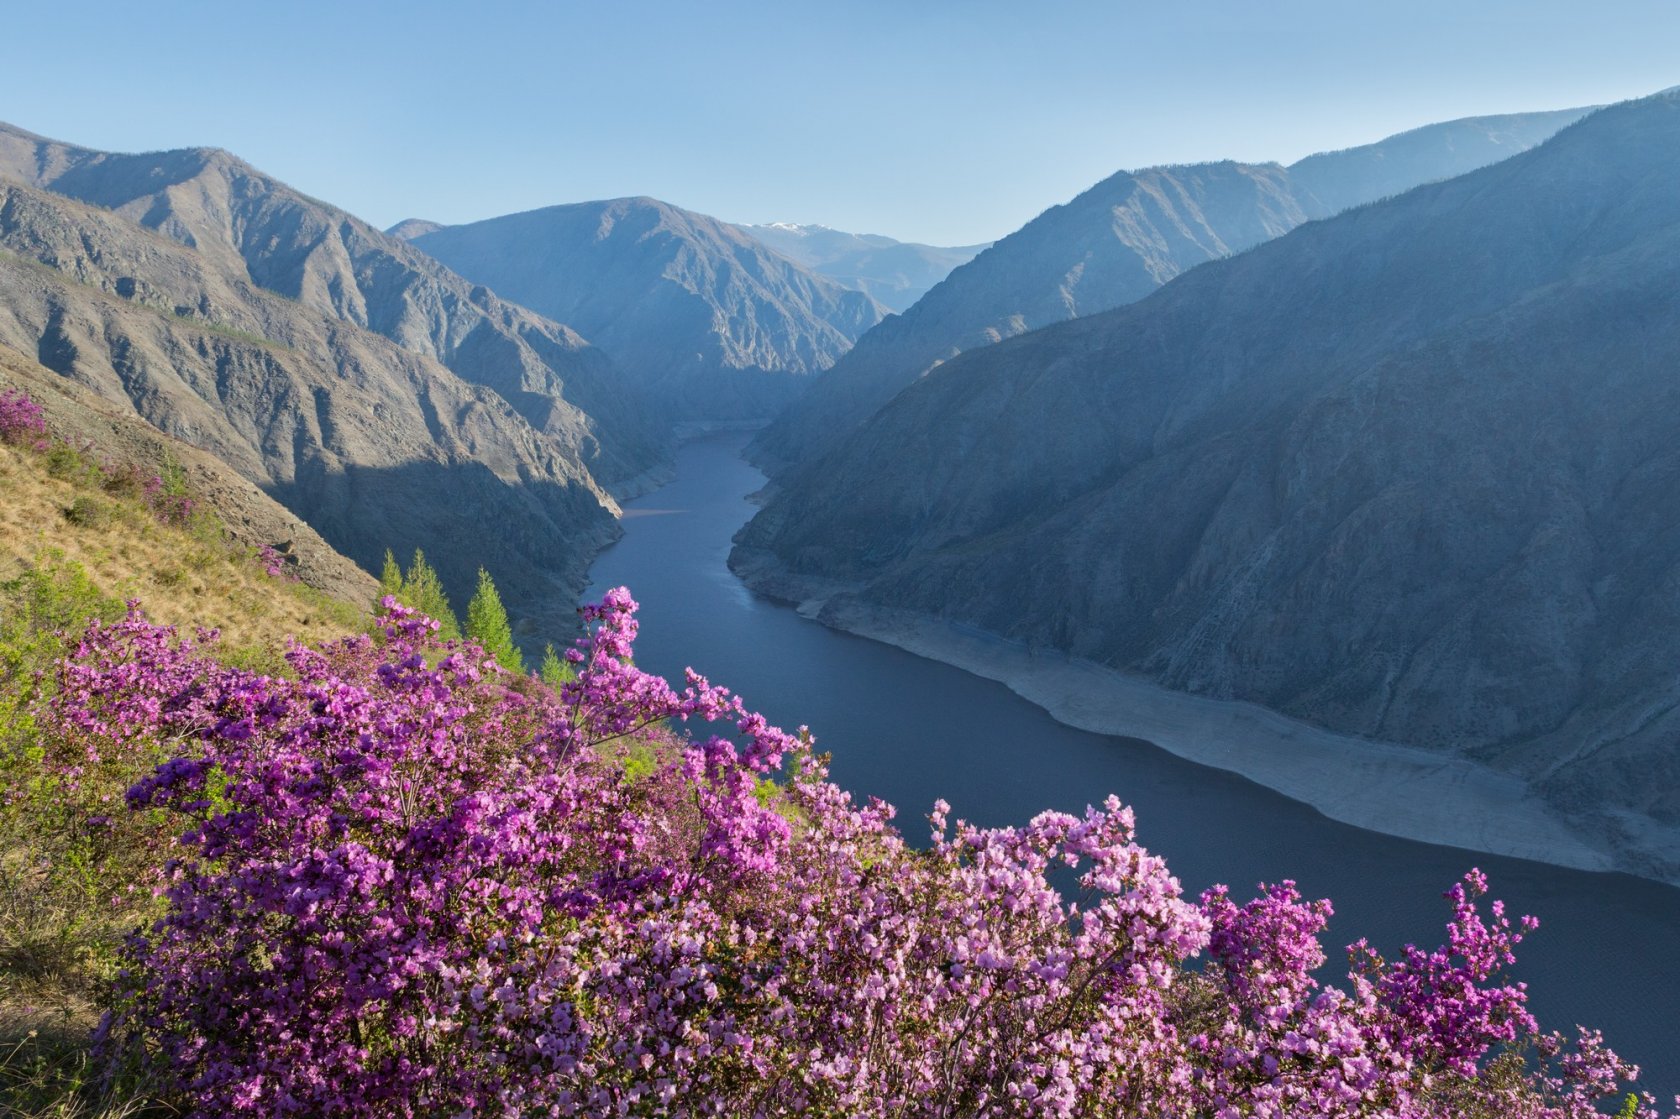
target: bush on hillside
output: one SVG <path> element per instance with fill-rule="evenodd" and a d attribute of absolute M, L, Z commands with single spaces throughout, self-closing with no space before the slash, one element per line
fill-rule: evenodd
<path fill-rule="evenodd" d="M 0 441 L 29 445 L 45 438 L 47 432 L 43 409 L 22 391 L 15 389 L 0 390 Z"/>
<path fill-rule="evenodd" d="M 1281 883 L 1240 905 L 1221 888 L 1187 900 L 1162 860 L 1134 843 L 1132 813 L 1112 798 L 1081 815 L 1047 812 L 1019 828 L 977 829 L 934 807 L 929 847 L 908 845 L 884 802 L 857 803 L 831 782 L 807 735 L 786 735 L 692 672 L 681 694 L 631 664 L 635 605 L 621 588 L 584 613 L 593 630 L 568 656 L 578 673 L 556 693 L 502 671 L 477 645 L 437 644 L 435 624 L 390 600 L 384 637 L 289 651 L 286 677 L 231 670 L 138 615 L 89 629 L 39 712 L 45 781 L 74 798 L 95 772 L 146 771 L 126 792 L 134 846 L 173 832 L 157 921 L 136 932 L 100 1043 L 104 1060 L 157 1077 L 187 1113 L 337 1116 L 553 1115 L 1374 1116 L 1584 1119 L 1632 1073 L 1592 1033 L 1567 1041 L 1541 1033 L 1502 970 L 1531 923 L 1480 908 L 1485 882 L 1474 871 L 1451 890 L 1447 944 L 1385 960 L 1356 945 L 1345 989 L 1315 981 L 1328 909 Z M 684 738 L 661 729 L 673 721 L 719 724 L 725 733 Z M 1068 903 L 1051 883 L 1052 868 L 1073 868 L 1079 900 Z M 1654 1117 L 1648 1101 L 1631 1100 L 1627 1115 Z"/>

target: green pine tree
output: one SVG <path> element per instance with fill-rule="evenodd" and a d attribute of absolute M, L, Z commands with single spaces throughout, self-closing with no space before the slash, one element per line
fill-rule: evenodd
<path fill-rule="evenodd" d="M 426 561 L 421 550 L 416 548 L 412 562 L 402 581 L 402 593 L 398 597 L 403 603 L 440 623 L 439 636 L 444 639 L 460 639 L 461 628 L 449 602 L 437 573 Z"/>
<path fill-rule="evenodd" d="M 550 687 L 556 689 L 576 678 L 576 670 L 572 663 L 560 657 L 551 644 L 547 644 L 539 672 L 540 679 Z"/>
<path fill-rule="evenodd" d="M 465 635 L 476 642 L 504 668 L 513 673 L 524 673 L 522 656 L 513 643 L 508 618 L 490 575 L 481 567 L 478 572 L 477 589 L 467 608 Z"/>
<path fill-rule="evenodd" d="M 379 597 L 392 596 L 401 600 L 403 591 L 403 582 L 402 573 L 391 549 L 387 548 L 385 552 L 384 561 L 380 577 L 379 590 Z"/>

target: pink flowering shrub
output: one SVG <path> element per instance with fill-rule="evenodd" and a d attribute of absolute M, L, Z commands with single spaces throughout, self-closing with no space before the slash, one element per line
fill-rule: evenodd
<path fill-rule="evenodd" d="M 143 501 L 159 521 L 165 524 L 181 527 L 190 524 L 198 505 L 181 487 L 162 476 L 154 475 L 146 480 L 142 490 Z"/>
<path fill-rule="evenodd" d="M 1046 812 L 1019 828 L 978 829 L 934 806 L 930 846 L 907 845 L 884 802 L 857 803 L 831 783 L 808 735 L 785 734 L 692 671 L 681 693 L 631 664 L 635 605 L 621 588 L 584 612 L 592 632 L 568 655 L 579 671 L 556 692 L 503 672 L 476 645 L 436 642 L 431 622 L 387 599 L 385 637 L 289 651 L 286 678 L 229 669 L 138 616 L 92 629 L 62 668 L 46 722 L 66 781 L 115 752 L 140 750 L 158 763 L 127 792 L 132 814 L 179 829 L 160 883 L 162 916 L 134 934 L 99 1044 L 111 1066 L 138 1065 L 190 1115 L 1210 1116 L 1587 1117 L 1633 1074 L 1590 1033 L 1573 1045 L 1537 1032 L 1521 989 L 1499 979 L 1530 922 L 1477 907 L 1486 883 L 1474 872 L 1451 891 L 1447 944 L 1386 961 L 1356 944 L 1346 991 L 1317 983 L 1328 902 L 1304 903 L 1288 882 L 1239 907 L 1222 887 L 1189 901 L 1163 861 L 1134 843 L 1132 812 L 1112 799 L 1080 816 Z M 1074 901 L 1052 886 L 1052 872 L 1074 876 Z M 684 722 L 720 728 L 687 736 L 668 728 Z M 1627 1115 L 1655 1117 L 1649 1101 L 1633 1100 Z"/>
<path fill-rule="evenodd" d="M 49 474 L 99 487 L 110 493 L 135 497 L 162 523 L 179 527 L 191 525 L 199 506 L 188 491 L 185 474 L 170 458 L 165 460 L 163 473 L 148 472 L 131 463 L 99 461 L 93 441 L 85 441 L 79 446 L 49 437 L 43 408 L 20 389 L 0 390 L 0 441 L 29 448 L 44 454 Z"/>
<path fill-rule="evenodd" d="M 257 549 L 256 559 L 269 577 L 291 581 L 296 581 L 297 577 L 290 565 L 287 557 L 270 545 L 264 544 Z"/>
<path fill-rule="evenodd" d="M 43 409 L 20 389 L 0 390 L 0 441 L 34 446 L 46 437 L 47 431 Z"/>

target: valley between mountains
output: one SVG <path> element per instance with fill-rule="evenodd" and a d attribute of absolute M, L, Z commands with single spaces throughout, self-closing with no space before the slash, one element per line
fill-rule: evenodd
<path fill-rule="evenodd" d="M 665 479 L 680 434 L 726 424 L 759 426 L 748 454 L 771 474 L 762 510 L 740 533 L 731 565 L 753 587 L 832 623 L 1008 678 L 996 657 L 1070 666 L 1077 688 L 1039 682 L 1037 699 L 1070 721 L 1124 729 L 1091 713 L 1156 695 L 1261 712 L 1259 723 L 1185 723 L 1204 760 L 1249 773 L 1352 820 L 1428 838 L 1680 881 L 1679 520 L 1672 245 L 1680 214 L 1665 187 L 1680 164 L 1680 103 L 1665 95 L 1621 105 L 1448 122 L 1290 164 L 1215 163 L 1122 171 L 993 244 L 938 247 L 791 223 L 734 225 L 648 197 L 568 203 L 454 226 L 413 218 L 384 232 L 215 148 L 132 154 L 96 151 L 0 125 L 0 342 L 12 367 L 55 375 L 105 409 L 209 455 L 365 573 L 422 548 L 456 601 L 467 600 L 479 567 L 492 571 L 528 650 L 569 637 L 589 561 L 619 535 L 620 503 Z M 1494 822 L 1455 828 L 1442 802 L 1398 825 L 1342 789 L 1386 784 L 1381 759 L 1404 758 L 1420 790 L 1439 772 Z M 1290 777 L 1263 725 L 1276 718 L 1325 746 Z"/>

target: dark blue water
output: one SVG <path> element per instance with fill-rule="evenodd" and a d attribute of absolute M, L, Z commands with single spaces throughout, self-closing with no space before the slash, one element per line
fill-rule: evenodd
<path fill-rule="evenodd" d="M 915 840 L 927 834 L 923 815 L 938 796 L 950 801 L 954 814 L 985 824 L 1021 823 L 1045 808 L 1077 811 L 1113 792 L 1136 809 L 1140 842 L 1166 857 L 1190 894 L 1221 881 L 1241 893 L 1258 882 L 1294 878 L 1308 896 L 1333 898 L 1336 914 L 1325 946 L 1335 961 L 1342 946 L 1364 935 L 1386 953 L 1406 942 L 1439 943 L 1447 910 L 1439 894 L 1471 866 L 1480 866 L 1515 912 L 1538 915 L 1543 925 L 1520 949 L 1516 977 L 1531 983 L 1531 1006 L 1545 1027 L 1571 1032 L 1577 1022 L 1601 1028 L 1619 1053 L 1645 1067 L 1646 1088 L 1668 1095 L 1680 1090 L 1680 890 L 1623 875 L 1593 874 L 1386 837 L 1334 822 L 1309 808 L 1237 776 L 1181 760 L 1142 741 L 1096 735 L 1063 726 L 1001 685 L 894 648 L 831 630 L 750 593 L 726 568 L 731 537 L 754 511 L 745 498 L 765 480 L 738 456 L 745 437 L 738 434 L 689 442 L 678 451 L 676 481 L 626 507 L 625 537 L 596 560 L 591 593 L 627 584 L 641 605 L 637 664 L 677 681 L 689 664 L 786 728 L 808 724 L 833 759 L 832 777 L 857 795 L 877 794 L 900 808 L 899 826 Z"/>

